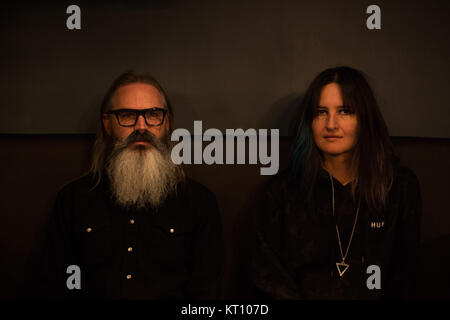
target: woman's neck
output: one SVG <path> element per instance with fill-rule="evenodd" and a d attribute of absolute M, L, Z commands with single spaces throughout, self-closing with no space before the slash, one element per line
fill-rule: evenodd
<path fill-rule="evenodd" d="M 327 171 L 344 186 L 353 180 L 351 166 L 351 157 L 347 155 L 343 155 L 333 156 L 328 155 L 324 157 L 323 168 Z"/>

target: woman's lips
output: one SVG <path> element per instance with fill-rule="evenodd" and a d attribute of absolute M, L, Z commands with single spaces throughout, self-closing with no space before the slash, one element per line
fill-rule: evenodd
<path fill-rule="evenodd" d="M 328 141 L 335 141 L 343 137 L 339 136 L 325 136 L 324 138 Z"/>

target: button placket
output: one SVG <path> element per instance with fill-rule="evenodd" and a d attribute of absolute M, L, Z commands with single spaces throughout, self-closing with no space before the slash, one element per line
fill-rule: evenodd
<path fill-rule="evenodd" d="M 133 252 L 133 248 L 134 247 L 130 246 L 127 248 L 127 252 L 129 252 L 129 253 Z M 134 219 L 130 219 L 129 222 L 132 226 L 133 225 L 135 224 L 135 220 Z"/>
<path fill-rule="evenodd" d="M 136 258 L 134 252 L 136 240 L 137 226 L 136 221 L 134 217 L 128 217 L 126 223 L 127 225 L 125 229 L 126 230 L 125 243 L 126 252 L 123 254 L 127 255 L 125 257 L 124 271 L 126 280 L 132 280 L 135 276 L 136 262 Z"/>

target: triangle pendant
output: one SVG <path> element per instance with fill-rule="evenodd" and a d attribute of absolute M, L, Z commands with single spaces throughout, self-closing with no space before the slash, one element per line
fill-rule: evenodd
<path fill-rule="evenodd" d="M 339 274 L 339 276 L 341 276 L 342 278 L 342 276 L 346 271 L 349 267 L 349 264 L 346 264 L 343 259 L 343 261 L 339 263 L 336 263 L 336 266 L 338 270 Z"/>

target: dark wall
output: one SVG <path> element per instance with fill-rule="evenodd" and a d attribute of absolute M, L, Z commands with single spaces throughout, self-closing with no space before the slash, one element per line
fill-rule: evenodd
<path fill-rule="evenodd" d="M 0 298 L 15 298 L 29 279 L 32 264 L 42 245 L 45 227 L 57 192 L 64 184 L 83 173 L 88 168 L 91 144 L 93 140 L 93 135 L 0 135 L 0 192 L 1 196 L 0 207 L 2 222 L 0 226 L 0 274 L 4 275 L 0 288 Z M 419 298 L 450 298 L 450 277 L 448 273 L 450 266 L 450 203 L 447 198 L 450 193 L 450 171 L 447 166 L 450 161 L 450 139 L 400 138 L 395 136 L 393 139 L 397 153 L 406 165 L 410 167 L 417 175 L 421 186 L 423 202 L 423 213 L 421 231 L 421 257 L 419 277 Z M 246 292 L 242 285 L 246 279 L 245 269 L 248 256 L 247 248 L 250 226 L 248 221 L 249 208 L 254 197 L 270 177 L 259 175 L 259 165 L 191 165 L 185 167 L 187 174 L 207 186 L 215 193 L 218 200 L 222 218 L 226 253 L 226 270 L 223 292 L 225 298 L 246 297 Z M 281 169 L 286 167 L 291 140 L 283 137 L 280 142 Z"/>
<path fill-rule="evenodd" d="M 203 120 L 205 128 L 280 128 L 282 135 L 286 135 L 293 102 L 304 94 L 308 84 L 317 73 L 325 68 L 338 65 L 350 65 L 367 73 L 376 93 L 392 136 L 450 137 L 449 79 L 450 33 L 450 2 L 446 0 L 376 1 L 381 10 L 381 30 L 368 30 L 366 8 L 374 2 L 363 0 L 315 0 L 293 1 L 252 0 L 230 1 L 221 0 L 117 1 L 76 1 L 81 9 L 81 30 L 67 30 L 66 25 L 68 3 L 22 1 L 18 4 L 3 1 L 0 7 L 0 38 L 3 46 L 0 52 L 0 89 L 0 133 L 95 133 L 99 102 L 109 84 L 120 73 L 130 68 L 152 72 L 167 90 L 174 104 L 176 115 L 176 126 L 190 129 L 194 120 Z"/>

